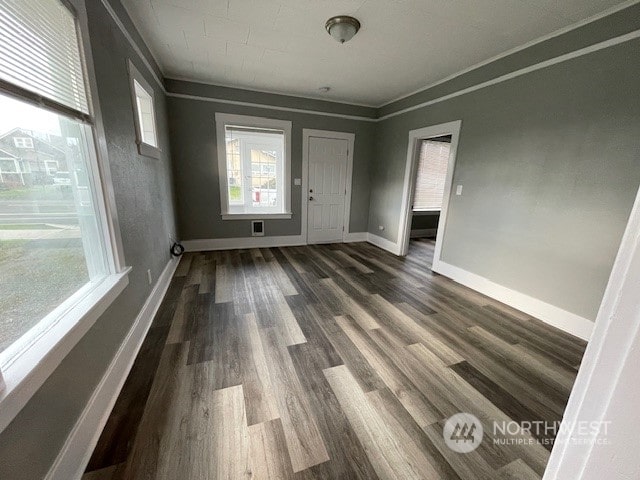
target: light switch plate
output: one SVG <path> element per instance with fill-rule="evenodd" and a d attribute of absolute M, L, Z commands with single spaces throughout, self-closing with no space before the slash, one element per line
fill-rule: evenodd
<path fill-rule="evenodd" d="M 299 186 L 301 185 L 301 179 L 299 178 L 295 178 L 294 181 L 294 185 Z"/>
<path fill-rule="evenodd" d="M 462 193 L 463 185 L 457 185 L 456 190 L 456 195 L 462 195 Z"/>

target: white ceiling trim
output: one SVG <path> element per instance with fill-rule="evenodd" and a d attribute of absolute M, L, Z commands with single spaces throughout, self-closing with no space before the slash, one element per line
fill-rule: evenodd
<path fill-rule="evenodd" d="M 447 82 L 481 67 L 538 44 L 559 36 L 606 17 L 640 2 L 640 0 L 628 0 L 623 3 L 608 9 L 600 13 L 577 22 L 514 48 L 469 67 L 435 82 L 411 92 L 376 106 L 378 108 L 394 103 Z"/>
<path fill-rule="evenodd" d="M 211 97 L 207 97 L 177 93 L 167 92 L 167 96 L 171 97 L 219 103 L 234 105 L 283 111 L 298 113 L 324 116 L 363 121 L 374 122 L 380 121 L 376 118 L 319 111 L 270 105 L 266 104 L 238 101 Z"/>
<path fill-rule="evenodd" d="M 635 31 L 574 51 L 504 75 L 488 81 L 480 83 L 475 85 L 441 97 L 428 101 L 379 117 L 377 120 L 380 121 L 390 118 L 450 99 L 493 85 L 554 65 L 623 43 L 640 38 L 640 29 Z"/>

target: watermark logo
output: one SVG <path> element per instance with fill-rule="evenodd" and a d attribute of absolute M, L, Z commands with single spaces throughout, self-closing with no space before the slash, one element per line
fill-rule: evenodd
<path fill-rule="evenodd" d="M 541 445 L 548 447 L 560 442 L 581 445 L 602 445 L 609 444 L 608 431 L 611 421 L 580 421 L 573 423 L 561 421 L 526 420 L 518 421 L 510 420 L 506 421 L 492 421 L 492 428 L 487 431 L 489 441 L 496 445 L 506 446 L 513 445 L 526 446 Z M 443 437 L 447 446 L 452 450 L 459 453 L 468 453 L 474 451 L 483 440 L 484 432 L 483 426 L 479 419 L 470 413 L 459 413 L 450 417 L 445 423 L 443 430 Z M 562 440 L 557 439 L 559 435 Z"/>
<path fill-rule="evenodd" d="M 443 431 L 443 435 L 446 445 L 452 450 L 459 453 L 469 453 L 476 449 L 481 443 L 484 433 L 482 424 L 478 418 L 471 414 L 467 413 L 459 413 L 452 416 L 446 421 Z"/>

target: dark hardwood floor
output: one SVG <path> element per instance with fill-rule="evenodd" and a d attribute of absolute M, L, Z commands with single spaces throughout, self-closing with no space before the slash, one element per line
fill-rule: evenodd
<path fill-rule="evenodd" d="M 560 421 L 586 343 L 431 272 L 433 241 L 421 240 L 412 242 L 409 256 L 401 259 L 365 243 L 210 252 L 184 256 L 94 452 L 84 479 L 313 479 L 539 479 L 544 471 L 550 451 L 549 437 L 521 434 L 530 444 L 495 444 L 492 421 Z M 468 412 L 481 419 L 485 437 L 476 450 L 465 454 L 451 450 L 442 438 L 445 419 L 458 412 Z"/>

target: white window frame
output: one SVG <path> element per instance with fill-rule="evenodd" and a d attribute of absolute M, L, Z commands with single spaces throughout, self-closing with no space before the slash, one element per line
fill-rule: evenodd
<path fill-rule="evenodd" d="M 223 220 L 266 219 L 288 219 L 292 218 L 291 207 L 291 140 L 292 122 L 290 121 L 259 117 L 222 113 L 218 112 L 215 115 L 217 145 L 218 175 L 219 179 L 221 216 Z M 227 179 L 226 125 L 265 129 L 283 130 L 285 138 L 285 148 L 283 162 L 284 168 L 282 186 L 283 212 L 277 213 L 234 213 L 229 211 Z"/>
<path fill-rule="evenodd" d="M 34 148 L 33 139 L 28 137 L 14 137 L 14 144 L 16 148 L 25 149 L 32 149 Z"/>
<path fill-rule="evenodd" d="M 15 342 L 0 353 L 0 432 L 4 430 L 48 378 L 128 284 L 128 274 L 132 268 L 126 266 L 110 172 L 106 143 L 102 141 L 105 137 L 90 46 L 88 23 L 85 2 L 81 0 L 67 0 L 76 16 L 81 46 L 81 59 L 84 63 L 85 78 L 90 104 L 90 116 L 86 119 L 91 131 L 89 159 L 95 193 L 96 211 L 106 251 L 107 275 L 102 279 L 86 284 L 51 312 Z M 50 105 L 48 99 L 35 97 L 33 93 L 10 87 L 8 92 L 21 100 L 39 105 Z M 57 114 L 65 114 L 55 108 Z"/>
<path fill-rule="evenodd" d="M 161 152 L 159 145 L 158 127 L 157 123 L 155 91 L 151 85 L 134 65 L 130 59 L 128 63 L 131 96 L 134 116 L 134 124 L 137 148 L 140 155 L 158 159 L 160 158 Z M 138 96 L 136 92 L 136 84 L 151 98 L 152 116 L 152 120 L 156 145 L 146 143 L 143 139 L 143 131 L 141 115 L 138 106 Z"/>

